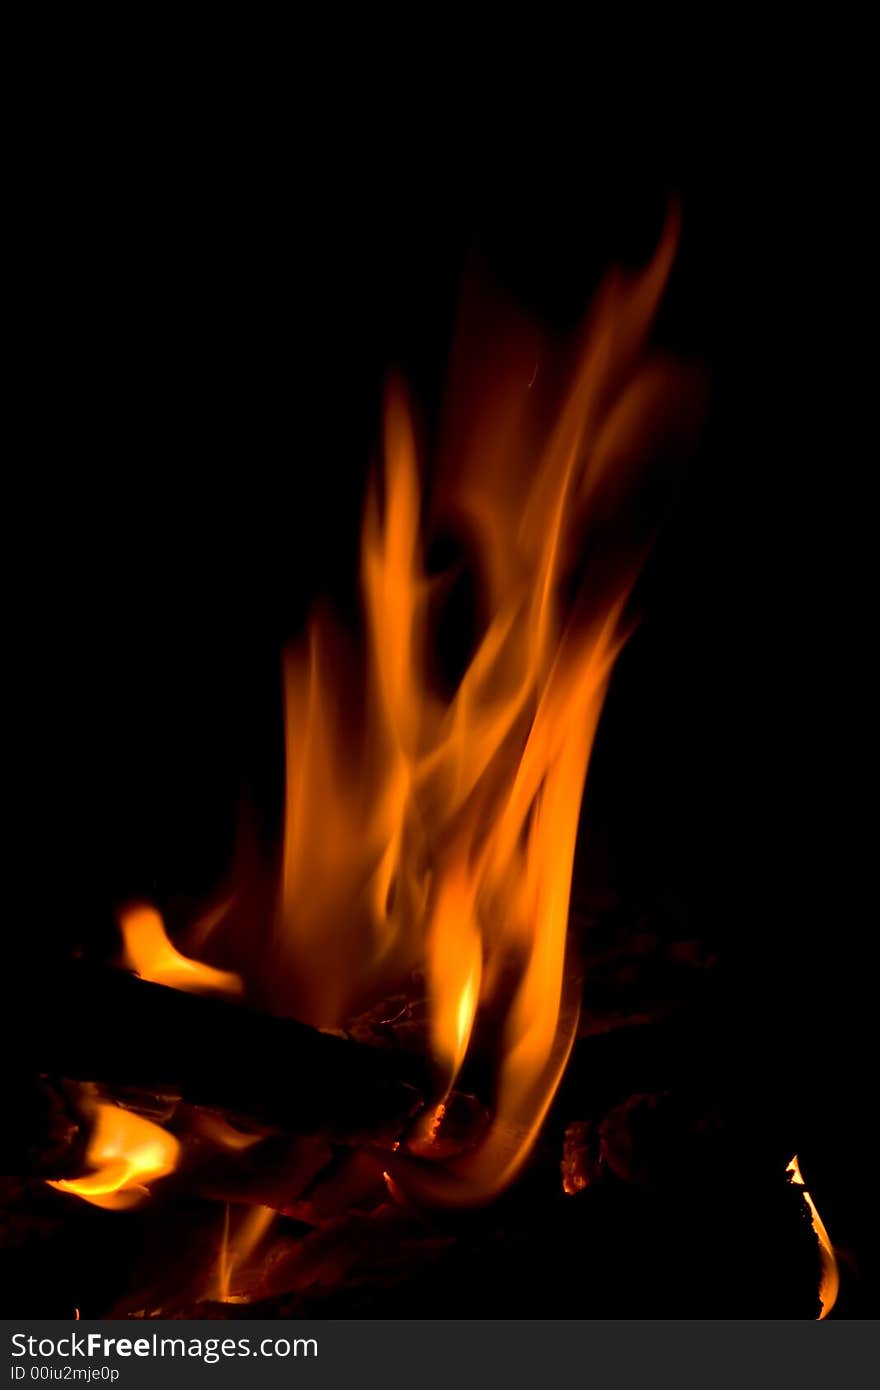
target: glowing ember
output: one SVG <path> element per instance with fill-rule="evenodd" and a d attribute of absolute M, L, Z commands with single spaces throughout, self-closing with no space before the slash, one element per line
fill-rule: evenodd
<path fill-rule="evenodd" d="M 839 1270 L 831 1241 L 810 1194 L 806 1189 L 796 1154 L 786 1168 L 792 1183 L 804 1188 L 803 1195 L 811 1214 L 812 1225 L 819 1244 L 822 1270 L 819 1293 L 822 1310 L 819 1316 L 819 1320 L 826 1318 L 831 1311 L 836 1301 L 839 1289 Z"/>
<path fill-rule="evenodd" d="M 53 1181 L 48 1184 L 62 1192 L 74 1194 L 95 1205 L 113 1210 L 122 1210 L 139 1204 L 149 1196 L 149 1184 L 173 1171 L 178 1161 L 180 1147 L 178 1141 L 159 1126 L 143 1117 L 109 1104 L 97 1102 L 90 1106 L 94 1126 L 86 1153 L 86 1161 L 95 1170 L 78 1179 Z"/>

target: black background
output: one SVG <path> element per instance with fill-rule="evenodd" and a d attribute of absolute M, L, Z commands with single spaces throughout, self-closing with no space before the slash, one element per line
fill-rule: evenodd
<path fill-rule="evenodd" d="M 60 123 L 44 146 L 22 214 L 28 249 L 19 278 L 27 306 L 14 375 L 24 406 L 5 507 L 14 708 L 9 727 L 13 837 L 6 937 L 9 981 L 31 1007 L 39 955 L 109 943 L 114 903 L 133 894 L 198 897 L 212 888 L 228 862 L 242 785 L 270 812 L 280 790 L 279 650 L 320 594 L 350 613 L 362 490 L 377 439 L 382 383 L 389 365 L 403 369 L 429 428 L 438 411 L 458 283 L 475 250 L 512 295 L 551 324 L 572 325 L 611 259 L 643 260 L 657 236 L 668 195 L 680 196 L 684 236 L 656 339 L 711 368 L 714 395 L 698 455 L 638 593 L 644 621 L 620 662 L 603 722 L 585 811 L 610 847 L 606 872 L 621 892 L 678 895 L 722 937 L 730 1060 L 756 1118 L 785 1111 L 794 1149 L 811 1147 L 822 1212 L 858 1245 L 866 1174 L 869 803 L 859 655 L 871 639 L 858 616 L 868 524 L 861 346 L 862 260 L 855 195 L 865 179 L 843 115 L 831 127 L 806 93 L 769 119 L 736 119 L 722 132 L 705 132 L 699 102 L 681 123 L 665 120 L 662 100 L 624 130 L 616 110 L 512 90 L 473 117 L 449 98 L 416 126 L 408 93 L 379 113 L 302 117 L 251 132 L 204 114 L 160 132 L 150 112 L 120 134 L 106 109 L 73 134 Z"/>

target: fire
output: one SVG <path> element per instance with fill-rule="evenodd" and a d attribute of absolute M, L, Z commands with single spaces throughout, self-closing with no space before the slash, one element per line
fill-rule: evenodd
<path fill-rule="evenodd" d="M 156 1124 L 141 1116 L 104 1102 L 94 1102 L 89 1108 L 93 1122 L 93 1129 L 86 1153 L 86 1161 L 95 1170 L 78 1179 L 50 1181 L 49 1185 L 60 1191 L 77 1195 L 94 1205 L 113 1210 L 122 1210 L 139 1204 L 149 1196 L 148 1185 L 173 1171 L 178 1161 L 180 1146 L 177 1139 Z"/>
<path fill-rule="evenodd" d="M 424 565 L 428 510 L 421 496 L 415 430 L 404 391 L 393 384 L 386 405 L 383 473 L 368 496 L 362 536 L 361 575 L 367 642 L 365 679 L 353 679 L 326 617 L 312 621 L 307 647 L 290 655 L 286 666 L 287 804 L 281 896 L 272 955 L 272 989 L 277 1005 L 318 1026 L 341 1026 L 361 1004 L 399 986 L 415 970 L 425 977 L 440 1098 L 450 1090 L 466 1058 L 480 1012 L 493 1018 L 497 1040 L 495 1121 L 483 1146 L 441 1175 L 394 1174 L 433 1200 L 486 1201 L 515 1175 L 532 1146 L 563 1071 L 577 1024 L 576 991 L 566 989 L 567 919 L 578 819 L 589 757 L 614 663 L 627 635 L 624 609 L 650 539 L 638 511 L 636 487 L 653 432 L 677 390 L 672 371 L 641 356 L 674 254 L 677 232 L 672 217 L 651 264 L 641 274 L 611 276 L 598 297 L 577 362 L 547 411 L 557 374 L 552 351 L 523 329 L 506 336 L 497 362 L 480 361 L 478 397 L 458 433 L 454 466 L 441 469 L 430 509 L 465 533 L 482 584 L 485 620 L 469 660 L 445 694 L 432 671 L 429 622 L 438 587 Z M 365 690 L 362 709 L 345 698 L 350 688 Z M 590 566 L 576 585 L 586 540 Z"/>
<path fill-rule="evenodd" d="M 169 940 L 160 914 L 149 905 L 136 905 L 123 910 L 119 917 L 124 946 L 124 964 L 145 979 L 184 991 L 203 994 L 240 994 L 243 988 L 241 980 L 235 973 L 216 969 L 182 955 Z"/>
<path fill-rule="evenodd" d="M 247 1296 L 233 1292 L 234 1281 L 269 1231 L 277 1216 L 275 1211 L 264 1206 L 254 1206 L 240 1216 L 233 1232 L 230 1205 L 226 1204 L 220 1251 L 214 1276 L 215 1287 L 212 1295 L 222 1302 L 231 1303 L 248 1302 Z"/>
<path fill-rule="evenodd" d="M 418 1165 L 395 1153 L 387 1177 L 392 1192 L 438 1202 L 486 1202 L 514 1177 L 530 1154 L 566 1064 L 578 1022 L 579 988 L 568 964 L 567 922 L 579 814 L 591 751 L 615 661 L 628 635 L 627 603 L 653 534 L 642 484 L 656 443 L 688 406 L 694 378 L 646 353 L 647 338 L 676 252 L 677 218 L 673 211 L 651 262 L 638 273 L 615 272 L 604 282 L 574 353 L 504 311 L 486 351 L 484 334 L 468 340 L 473 357 L 452 362 L 449 422 L 431 497 L 423 498 L 415 424 L 403 388 L 392 383 L 386 401 L 383 466 L 368 493 L 361 542 L 362 651 L 351 653 L 324 613 L 313 618 L 306 643 L 285 658 L 286 797 L 281 878 L 274 920 L 265 931 L 258 904 L 235 896 L 190 939 L 200 941 L 217 926 L 240 975 L 191 960 L 171 945 L 158 912 L 145 905 L 122 914 L 125 964 L 148 980 L 195 992 L 251 993 L 262 1005 L 322 1028 L 340 1028 L 359 1011 L 423 980 L 436 1082 L 435 1106 L 441 1107 L 475 1046 L 488 1054 L 496 1080 L 491 1124 L 479 1147 L 448 1162 Z M 480 588 L 479 626 L 466 659 L 438 658 L 432 640 L 445 580 L 432 575 L 425 558 L 432 533 L 445 527 L 463 540 Z M 108 1108 L 92 1159 L 101 1171 L 63 1190 L 119 1196 L 173 1166 L 172 1141 L 154 1126 L 122 1132 L 121 1112 Z M 233 1257 L 227 1228 L 219 1285 L 227 1298 Z M 241 1250 L 263 1234 L 263 1221 L 242 1230 Z"/>
<path fill-rule="evenodd" d="M 106 1102 L 96 1100 L 87 1088 L 81 1099 L 82 1116 L 92 1122 L 92 1131 L 85 1158 L 94 1170 L 79 1179 L 49 1181 L 49 1185 L 60 1191 L 77 1195 L 94 1205 L 117 1211 L 138 1205 L 149 1196 L 148 1184 L 177 1169 L 181 1147 L 179 1141 L 155 1122 Z M 185 991 L 203 994 L 240 995 L 243 987 L 239 976 L 200 963 L 181 954 L 168 939 L 160 914 L 148 905 L 136 905 L 121 911 L 119 920 L 124 943 L 123 964 L 148 980 Z M 238 1132 L 220 1118 L 205 1115 L 200 1119 L 205 1135 L 221 1146 L 242 1149 L 258 1141 L 259 1136 L 251 1137 Z"/>
<path fill-rule="evenodd" d="M 239 1152 L 250 1148 L 259 1143 L 263 1136 L 256 1134 L 248 1134 L 235 1127 L 221 1116 L 208 1113 L 196 1114 L 193 1123 L 193 1128 L 198 1135 L 228 1152 Z"/>
<path fill-rule="evenodd" d="M 839 1272 L 835 1253 L 826 1229 L 809 1192 L 805 1187 L 797 1156 L 795 1154 L 786 1169 L 792 1183 L 804 1188 L 803 1195 L 811 1214 L 811 1222 L 819 1244 L 822 1272 L 820 1281 L 819 1296 L 822 1307 L 818 1320 L 822 1320 L 830 1314 L 836 1301 L 839 1289 Z"/>

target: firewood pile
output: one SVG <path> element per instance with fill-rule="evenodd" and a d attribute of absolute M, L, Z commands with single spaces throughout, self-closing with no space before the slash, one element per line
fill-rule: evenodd
<path fill-rule="evenodd" d="M 80 975 L 78 1012 L 84 990 L 106 1038 L 107 1009 L 166 1010 L 159 1049 L 106 1049 L 88 1020 L 76 1031 L 58 996 L 52 1028 L 33 1027 L 40 1073 L 20 1072 L 15 1109 L 22 1119 L 4 1138 L 0 1215 L 0 1248 L 24 1309 L 33 1310 L 37 1287 L 45 1315 L 186 1316 L 797 1316 L 817 1316 L 817 1250 L 800 1192 L 789 1185 L 773 1136 L 748 1144 L 732 1130 L 713 1031 L 717 952 L 679 923 L 617 908 L 574 917 L 582 947 L 584 1010 L 572 1058 L 529 1167 L 508 1192 L 481 1210 L 438 1212 L 415 1204 L 392 1175 L 399 1162 L 438 1163 L 479 1141 L 492 1095 L 469 1090 L 466 1071 L 441 1120 L 425 1125 L 431 1078 L 425 1062 L 425 1007 L 417 986 L 350 1021 L 346 1038 L 317 1034 L 284 1020 L 254 1018 L 233 1006 L 165 991 L 127 976 Z M 77 1119 L 77 1091 L 82 1085 L 185 1136 L 183 1162 L 142 1207 L 122 1213 L 97 1209 L 45 1183 L 81 1171 L 86 1134 Z"/>

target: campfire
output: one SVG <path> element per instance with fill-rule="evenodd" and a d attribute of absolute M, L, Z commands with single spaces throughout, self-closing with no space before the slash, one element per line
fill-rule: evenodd
<path fill-rule="evenodd" d="M 655 351 L 651 332 L 675 259 L 680 227 L 673 207 L 649 264 L 608 273 L 578 334 L 549 334 L 484 290 L 467 305 L 452 360 L 445 428 L 431 452 L 403 381 L 388 382 L 381 455 L 366 496 L 360 543 L 361 625 L 355 633 L 321 607 L 303 640 L 283 654 L 285 795 L 279 853 L 265 855 L 243 825 L 233 868 L 213 899 L 187 921 L 142 898 L 119 905 L 116 955 L 103 961 L 73 959 L 47 970 L 45 1016 L 33 1023 L 32 1121 L 21 1177 L 40 1218 L 114 1250 L 91 1309 L 89 1280 L 69 1308 L 127 1317 L 214 1316 L 455 1308 L 455 1286 L 502 1267 L 547 1269 L 554 1307 L 596 1311 L 599 1279 L 640 1312 L 654 1295 L 680 1231 L 700 1234 L 694 1265 L 738 1222 L 737 1169 L 715 1093 L 697 1082 L 712 1070 L 715 945 L 674 921 L 659 929 L 578 903 L 579 823 L 594 743 L 617 660 L 638 620 L 637 583 L 695 437 L 706 387 L 700 370 Z M 828 1316 L 839 1289 L 835 1250 L 794 1158 L 763 1175 L 768 1227 L 780 1232 L 766 1275 L 805 1316 Z M 569 1236 L 597 1262 L 581 1306 L 557 1256 Z M 729 1196 L 726 1218 L 702 1217 L 699 1201 L 721 1180 Z M 748 1309 L 750 1251 L 732 1254 Z M 638 1230 L 656 1253 L 645 1259 L 633 1235 Z"/>

